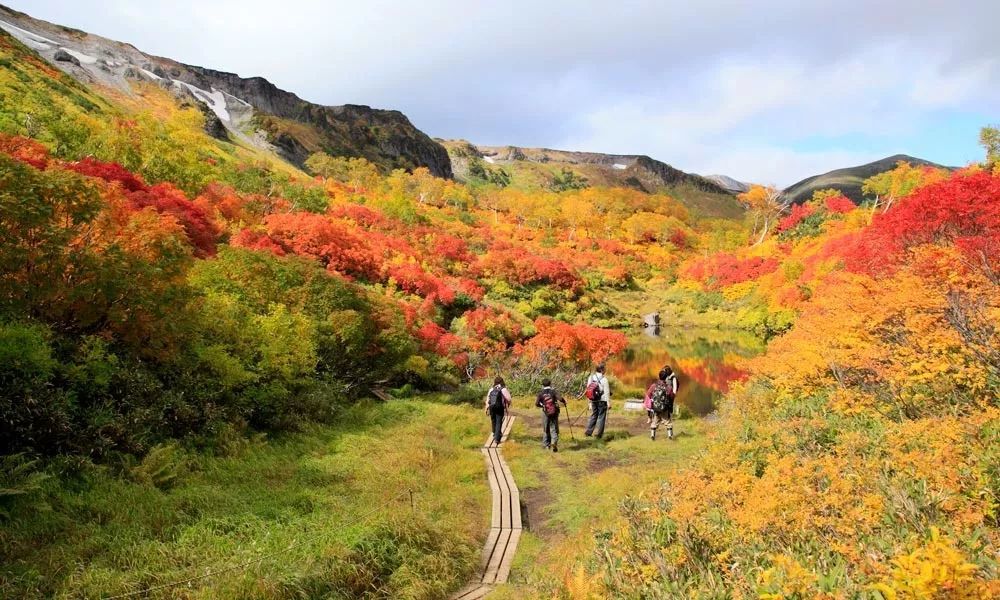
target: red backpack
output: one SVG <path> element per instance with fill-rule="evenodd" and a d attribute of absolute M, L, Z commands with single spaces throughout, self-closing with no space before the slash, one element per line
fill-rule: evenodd
<path fill-rule="evenodd" d="M 558 415 L 558 408 L 556 395 L 552 390 L 546 389 L 541 392 L 540 397 L 541 406 L 545 415 L 550 416 Z"/>
<path fill-rule="evenodd" d="M 601 399 L 603 392 L 600 380 L 595 379 L 589 382 L 584 394 L 587 399 L 592 401 L 596 401 Z"/>

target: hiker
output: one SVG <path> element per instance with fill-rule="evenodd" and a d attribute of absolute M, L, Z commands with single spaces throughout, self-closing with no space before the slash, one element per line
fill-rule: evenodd
<path fill-rule="evenodd" d="M 646 392 L 644 404 L 650 416 L 649 422 L 650 428 L 650 439 L 655 440 L 657 428 L 662 422 L 666 420 L 668 439 L 673 439 L 673 430 L 672 417 L 675 399 L 678 387 L 677 377 L 669 366 L 665 366 L 659 373 L 657 381 L 650 385 Z"/>
<path fill-rule="evenodd" d="M 559 401 L 563 406 L 567 406 L 566 401 L 552 387 L 550 379 L 546 378 L 542 382 L 543 387 L 536 397 L 536 407 L 541 408 L 543 433 L 542 443 L 545 450 L 550 448 L 554 452 L 558 452 L 559 422 Z"/>
<path fill-rule="evenodd" d="M 590 402 L 591 413 L 585 433 L 588 437 L 593 435 L 599 438 L 603 436 L 607 414 L 610 404 L 611 395 L 609 382 L 605 375 L 605 365 L 597 365 L 594 372 L 588 378 L 584 394 Z"/>
<path fill-rule="evenodd" d="M 504 416 L 511 403 L 511 395 L 504 382 L 503 377 L 496 377 L 493 385 L 486 396 L 485 403 L 485 409 L 491 418 L 494 442 L 498 445 L 501 443 L 503 422 Z"/>

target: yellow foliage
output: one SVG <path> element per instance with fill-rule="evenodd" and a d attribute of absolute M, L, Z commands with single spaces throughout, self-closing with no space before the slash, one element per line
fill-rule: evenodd
<path fill-rule="evenodd" d="M 962 553 L 948 537 L 942 536 L 936 527 L 931 527 L 931 540 L 911 553 L 896 558 L 892 561 L 894 566 L 890 579 L 875 584 L 870 587 L 879 592 L 888 600 L 934 599 L 949 600 L 978 600 L 990 597 L 986 583 L 976 581 L 977 566 L 967 561 Z"/>

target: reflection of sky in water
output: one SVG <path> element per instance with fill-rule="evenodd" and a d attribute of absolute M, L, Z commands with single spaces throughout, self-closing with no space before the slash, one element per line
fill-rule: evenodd
<path fill-rule="evenodd" d="M 697 416 L 711 413 L 730 383 L 742 374 L 730 363 L 733 355 L 752 356 L 762 349 L 761 343 L 753 337 L 739 331 L 697 331 L 662 327 L 659 337 L 644 335 L 634 337 L 625 352 L 608 362 L 608 372 L 624 386 L 630 394 L 642 391 L 655 380 L 660 369 L 667 364 L 677 373 L 679 387 L 678 402 Z"/>

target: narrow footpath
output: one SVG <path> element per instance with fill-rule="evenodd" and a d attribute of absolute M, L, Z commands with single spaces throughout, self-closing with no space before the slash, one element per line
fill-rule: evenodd
<path fill-rule="evenodd" d="M 492 589 L 494 585 L 507 582 L 510 572 L 511 566 L 522 531 L 522 523 L 519 491 L 508 466 L 504 459 L 499 447 L 490 435 L 482 449 L 487 467 L 487 476 L 492 494 L 492 513 L 491 526 L 482 554 L 482 577 L 452 596 L 452 600 L 477 600 L 485 597 Z M 508 414 L 504 419 L 502 430 L 502 443 L 507 441 L 515 417 Z"/>

